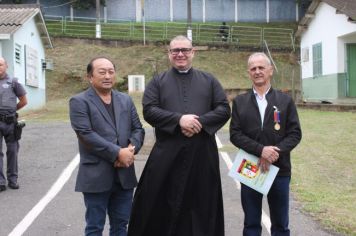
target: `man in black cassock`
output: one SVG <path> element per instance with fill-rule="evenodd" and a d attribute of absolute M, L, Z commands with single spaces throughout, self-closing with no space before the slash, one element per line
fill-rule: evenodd
<path fill-rule="evenodd" d="M 190 40 L 184 36 L 178 36 L 171 40 L 168 55 L 173 68 L 153 78 L 147 86 L 143 98 L 143 111 L 144 119 L 155 128 L 156 140 L 140 179 L 134 198 L 132 213 L 130 218 L 128 236 L 224 236 L 224 223 L 223 204 L 217 145 L 215 139 L 215 133 L 226 123 L 230 116 L 230 108 L 223 89 L 220 84 L 211 74 L 192 68 L 192 62 L 195 52 Z"/>

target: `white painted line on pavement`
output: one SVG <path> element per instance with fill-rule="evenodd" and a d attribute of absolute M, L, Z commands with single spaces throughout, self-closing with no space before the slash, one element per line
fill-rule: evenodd
<path fill-rule="evenodd" d="M 233 164 L 227 152 L 220 151 L 219 153 L 220 153 L 228 168 L 228 169 L 232 169 L 231 168 Z M 215 136 L 216 140 L 217 146 L 219 149 L 223 147 L 223 146 L 219 138 L 218 137 L 217 133 Z M 236 185 L 239 191 L 241 189 L 240 182 L 239 182 L 235 180 L 236 184 Z"/>
<path fill-rule="evenodd" d="M 223 146 L 220 140 L 217 135 L 218 134 L 215 134 L 215 138 L 216 140 L 217 146 L 219 149 L 223 147 Z"/>
<path fill-rule="evenodd" d="M 270 235 L 270 231 L 271 223 L 269 216 L 267 215 L 263 209 L 262 210 L 262 222 L 264 226 Z M 233 164 L 227 152 L 223 152 L 221 151 L 219 152 L 226 164 L 229 170 L 230 170 Z M 215 136 L 218 148 L 222 148 L 223 146 L 217 134 Z M 237 187 L 238 190 L 241 190 L 241 187 L 240 182 L 235 180 Z"/>
<path fill-rule="evenodd" d="M 220 153 L 228 168 L 230 170 L 233 164 L 229 156 L 226 152 L 220 152 Z M 236 180 L 233 180 L 236 182 L 236 186 L 239 191 L 241 188 L 240 182 Z"/>
<path fill-rule="evenodd" d="M 233 165 L 233 163 L 230 158 L 227 152 L 224 152 L 220 151 L 220 153 L 228 168 L 229 169 L 231 169 Z"/>
<path fill-rule="evenodd" d="M 21 236 L 27 229 L 48 204 L 58 193 L 69 179 L 72 173 L 78 165 L 79 163 L 79 154 L 77 154 L 70 163 L 63 171 L 59 177 L 47 193 L 28 213 L 22 220 L 12 231 L 8 236 Z"/>
<path fill-rule="evenodd" d="M 265 212 L 266 211 L 262 210 L 262 222 L 269 234 L 271 234 L 270 230 L 271 226 L 271 221 L 269 217 Z"/>

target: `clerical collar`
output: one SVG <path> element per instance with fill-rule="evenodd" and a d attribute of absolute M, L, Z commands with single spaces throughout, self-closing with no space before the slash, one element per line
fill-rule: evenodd
<path fill-rule="evenodd" d="M 177 72 L 180 74 L 188 74 L 191 68 L 190 68 L 186 70 L 184 70 L 182 71 L 177 69 Z"/>

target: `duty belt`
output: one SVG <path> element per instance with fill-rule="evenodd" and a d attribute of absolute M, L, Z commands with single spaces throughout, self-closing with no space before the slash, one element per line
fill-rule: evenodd
<path fill-rule="evenodd" d="M 6 115 L 0 114 L 0 121 L 3 122 L 10 124 L 8 123 L 14 123 L 16 120 L 16 116 L 14 115 Z"/>

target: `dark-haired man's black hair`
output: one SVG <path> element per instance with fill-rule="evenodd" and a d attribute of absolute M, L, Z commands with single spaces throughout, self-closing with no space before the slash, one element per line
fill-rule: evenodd
<path fill-rule="evenodd" d="M 104 56 L 99 56 L 97 57 L 96 57 L 90 60 L 90 61 L 87 66 L 87 76 L 91 76 L 93 72 L 93 62 L 98 59 L 106 59 L 111 62 L 115 70 L 116 70 L 115 64 L 108 58 Z"/>

